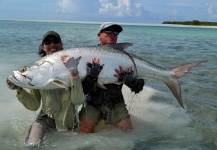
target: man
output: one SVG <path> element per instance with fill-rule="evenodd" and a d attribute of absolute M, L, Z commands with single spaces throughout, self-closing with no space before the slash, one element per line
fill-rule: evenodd
<path fill-rule="evenodd" d="M 125 131 L 129 131 L 133 129 L 131 121 L 130 116 L 126 107 L 122 92 L 122 88 L 123 84 L 119 85 L 113 84 L 105 84 L 106 90 L 101 88 L 97 87 L 91 92 L 86 96 L 86 103 L 83 107 L 80 113 L 80 121 L 79 125 L 80 133 L 93 133 L 96 126 L 100 120 L 104 120 L 108 123 L 112 124 L 117 127 Z M 119 82 L 122 82 L 130 88 L 132 92 L 138 93 L 143 90 L 144 83 L 144 79 L 137 79 L 133 76 L 133 72 L 131 66 L 125 70 L 120 65 L 119 70 L 115 69 L 116 73 L 115 75 L 118 79 Z M 100 41 L 99 47 L 108 44 L 115 44 L 118 38 L 118 34 L 124 29 L 120 25 L 112 23 L 105 23 L 100 26 L 100 28 L 98 33 L 98 37 Z"/>

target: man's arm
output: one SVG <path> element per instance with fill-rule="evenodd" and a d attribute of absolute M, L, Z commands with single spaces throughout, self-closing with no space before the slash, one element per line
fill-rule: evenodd
<path fill-rule="evenodd" d="M 88 93 L 96 88 L 96 84 L 97 84 L 98 77 L 100 73 L 103 68 L 104 64 L 101 65 L 100 62 L 100 60 L 95 58 L 96 57 L 92 58 L 91 58 L 90 62 L 87 63 L 87 72 L 88 74 L 82 82 L 83 90 L 85 94 L 89 94 Z"/>

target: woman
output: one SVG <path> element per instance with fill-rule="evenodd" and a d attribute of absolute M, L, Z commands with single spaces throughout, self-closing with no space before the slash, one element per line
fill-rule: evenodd
<path fill-rule="evenodd" d="M 30 128 L 29 133 L 25 140 L 25 144 L 28 146 L 32 146 L 37 145 L 43 140 L 48 132 L 56 130 L 59 131 L 67 131 L 72 130 L 75 123 L 75 106 L 83 103 L 85 98 L 84 93 L 91 89 L 95 86 L 95 82 L 89 74 L 81 84 L 79 77 L 77 67 L 79 61 L 73 58 L 69 58 L 66 56 L 62 56 L 61 60 L 70 71 L 71 73 L 71 86 L 68 90 L 64 89 L 40 90 L 32 89 L 28 92 L 20 87 L 17 86 L 8 80 L 6 82 L 9 88 L 17 91 L 17 97 L 19 101 L 23 104 L 25 108 L 29 110 L 34 111 L 38 110 L 41 104 L 41 110 L 38 116 Z M 39 47 L 38 55 L 42 56 L 48 55 L 63 49 L 63 45 L 60 36 L 57 32 L 49 31 L 43 35 L 42 39 L 42 43 Z M 97 64 L 95 68 L 94 67 L 90 68 L 90 73 L 94 74 L 94 78 L 97 78 L 99 72 L 96 72 L 96 68 L 101 66 Z M 82 84 L 85 86 L 82 88 Z"/>

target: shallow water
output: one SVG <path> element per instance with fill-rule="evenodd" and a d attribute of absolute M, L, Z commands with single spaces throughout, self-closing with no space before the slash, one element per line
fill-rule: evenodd
<path fill-rule="evenodd" d="M 134 95 L 125 86 L 123 90 L 127 105 L 133 121 L 134 129 L 132 132 L 124 133 L 111 126 L 96 133 L 85 135 L 78 135 L 72 132 L 53 133 L 48 136 L 41 147 L 31 149 L 84 149 L 88 150 L 109 149 L 137 150 L 144 149 L 195 149 L 200 150 L 217 148 L 217 87 L 217 53 L 216 49 L 217 45 L 217 29 L 213 28 L 203 28 L 142 25 L 123 25 L 124 30 L 119 36 L 119 42 L 131 42 L 135 44 L 127 50 L 155 64 L 165 68 L 169 68 L 200 60 L 209 60 L 208 62 L 191 69 L 180 81 L 185 109 L 182 109 L 164 83 L 156 81 L 146 81 L 144 89 L 141 93 Z M 12 149 L 24 149 L 23 142 L 29 127 L 36 116 L 37 112 L 32 112 L 27 110 L 20 104 L 16 98 L 16 92 L 8 89 L 5 83 L 6 78 L 13 71 L 38 59 L 37 52 L 41 37 L 47 30 L 54 30 L 60 33 L 64 44 L 64 49 L 86 45 L 94 45 L 98 43 L 97 34 L 99 24 L 86 24 L 55 22 L 34 22 L 0 21 L 0 54 L 0 82 L 0 91 L 1 95 L 0 102 L 0 139 L 1 149 L 9 150 Z"/>

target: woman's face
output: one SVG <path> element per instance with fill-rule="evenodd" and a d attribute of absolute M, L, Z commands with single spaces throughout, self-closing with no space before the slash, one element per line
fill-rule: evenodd
<path fill-rule="evenodd" d="M 61 50 L 64 48 L 62 48 L 62 44 L 61 42 L 57 37 L 53 36 L 48 36 L 43 42 L 43 43 L 42 47 L 46 54 L 47 55 L 48 55 Z"/>

